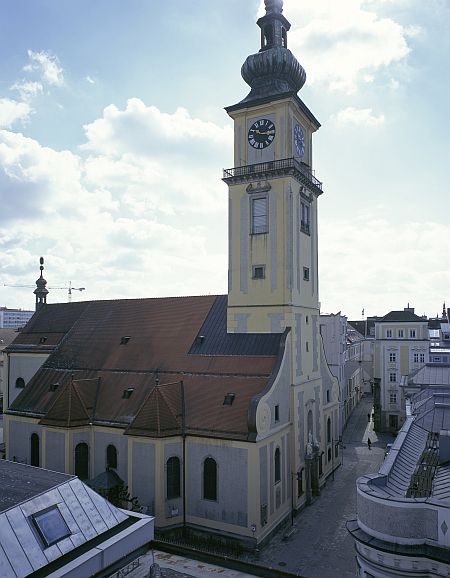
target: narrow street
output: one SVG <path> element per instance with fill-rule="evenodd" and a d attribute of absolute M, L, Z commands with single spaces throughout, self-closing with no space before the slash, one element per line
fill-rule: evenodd
<path fill-rule="evenodd" d="M 346 529 L 346 521 L 356 517 L 356 479 L 364 474 L 376 472 L 383 460 L 386 444 L 392 441 L 392 437 L 385 434 L 376 434 L 373 430 L 373 421 L 368 422 L 368 415 L 372 409 L 372 397 L 366 394 L 351 415 L 343 436 L 343 464 L 335 471 L 334 480 L 330 476 L 318 499 L 295 517 L 295 532 L 287 541 L 283 541 L 283 533 L 275 537 L 267 547 L 260 553 L 259 562 L 266 566 L 271 566 L 298 573 L 308 578 L 354 577 L 356 572 L 353 541 Z M 372 443 L 372 449 L 368 450 L 367 441 L 368 436 Z"/>

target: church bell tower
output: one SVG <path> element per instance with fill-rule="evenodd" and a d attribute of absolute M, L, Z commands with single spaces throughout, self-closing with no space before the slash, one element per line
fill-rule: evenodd
<path fill-rule="evenodd" d="M 281 332 L 288 326 L 295 327 L 299 320 L 318 319 L 319 310 L 318 287 L 317 201 L 322 192 L 322 184 L 314 175 L 312 167 L 312 135 L 321 125 L 297 94 L 306 81 L 306 72 L 288 48 L 288 35 L 290 24 L 283 14 L 283 0 L 265 0 L 266 14 L 257 21 L 261 34 L 261 49 L 255 54 L 248 56 L 242 67 L 241 74 L 251 90 L 241 102 L 225 109 L 234 122 L 234 167 L 225 170 L 223 179 L 229 187 L 229 254 L 228 331 L 240 333 Z"/>

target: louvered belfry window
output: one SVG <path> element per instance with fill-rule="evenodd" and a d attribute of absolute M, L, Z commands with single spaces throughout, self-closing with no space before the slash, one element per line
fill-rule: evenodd
<path fill-rule="evenodd" d="M 252 234 L 259 234 L 268 232 L 268 201 L 267 197 L 261 197 L 252 199 L 251 208 L 252 223 L 251 230 Z"/>

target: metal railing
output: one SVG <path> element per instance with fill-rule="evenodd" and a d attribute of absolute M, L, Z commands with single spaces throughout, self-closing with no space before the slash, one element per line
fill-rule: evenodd
<path fill-rule="evenodd" d="M 316 187 L 322 191 L 322 182 L 317 179 L 309 166 L 292 157 L 290 158 L 267 162 L 241 166 L 223 170 L 223 178 L 224 180 L 228 179 L 249 177 L 255 174 L 268 173 L 283 173 L 295 171 L 304 177 L 315 187 Z"/>

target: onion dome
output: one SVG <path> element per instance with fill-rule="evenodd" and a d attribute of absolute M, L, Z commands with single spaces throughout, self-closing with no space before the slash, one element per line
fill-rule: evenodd
<path fill-rule="evenodd" d="M 258 53 L 248 56 L 241 70 L 242 77 L 252 90 L 243 102 L 288 93 L 297 93 L 302 87 L 306 80 L 306 72 L 292 53 L 287 47 L 287 34 L 291 25 L 283 15 L 283 0 L 265 0 L 266 14 L 256 22 L 261 29 L 261 48 Z"/>

